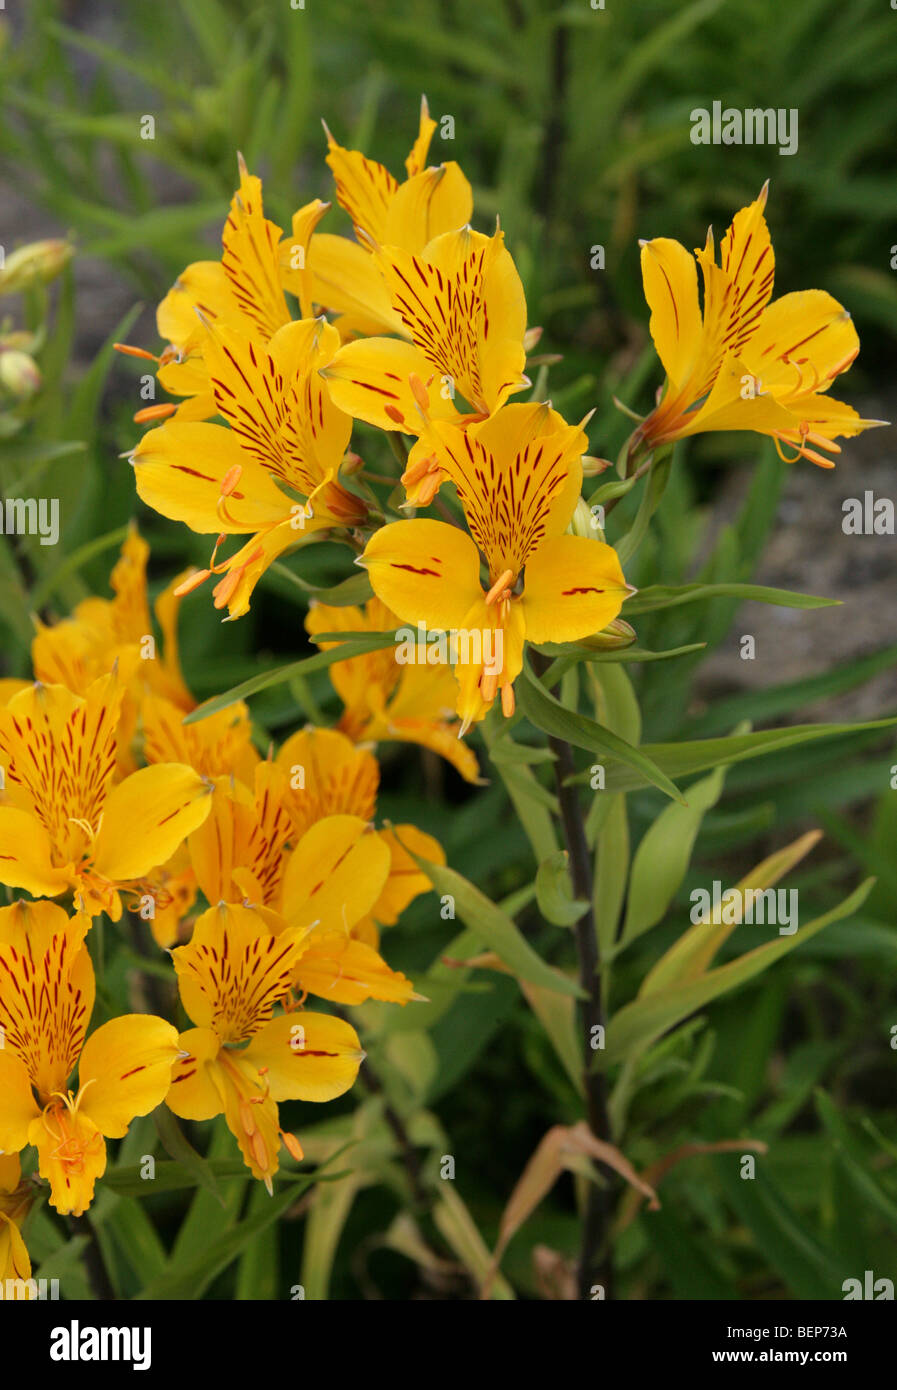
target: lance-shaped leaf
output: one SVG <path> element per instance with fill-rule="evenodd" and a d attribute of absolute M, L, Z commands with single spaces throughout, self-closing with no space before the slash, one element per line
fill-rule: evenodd
<path fill-rule="evenodd" d="M 726 770 L 721 768 L 687 789 L 688 805 L 667 805 L 644 835 L 635 854 L 630 876 L 628 902 L 621 943 L 621 948 L 661 921 L 688 868 L 694 843 L 704 815 L 719 800 Z"/>
<path fill-rule="evenodd" d="M 723 738 L 642 745 L 641 751 L 655 769 L 671 777 L 679 777 L 755 758 L 765 754 L 820 739 L 891 728 L 897 723 L 897 717 L 852 724 L 811 724 L 764 730 Z M 605 786 L 608 791 L 633 790 L 657 783 L 627 760 L 617 757 L 606 773 Z M 577 782 L 588 782 L 590 774 L 586 771 L 575 778 Z"/>
<path fill-rule="evenodd" d="M 376 633 L 345 634 L 353 640 L 343 641 L 328 650 L 254 676 L 229 690 L 202 703 L 185 717 L 184 724 L 196 723 L 260 691 L 289 681 L 297 677 L 306 677 L 335 663 L 395 645 L 395 633 Z"/>
<path fill-rule="evenodd" d="M 838 906 L 802 927 L 792 936 L 782 936 L 700 976 L 638 998 L 619 1012 L 607 1027 L 607 1047 L 596 1055 L 595 1066 L 605 1067 L 639 1054 L 657 1038 L 695 1011 L 726 992 L 747 982 L 831 923 L 849 917 L 860 907 L 870 891 L 875 880 L 869 879 Z"/>
<path fill-rule="evenodd" d="M 657 787 L 674 800 L 684 803 L 683 798 L 668 776 L 641 750 L 636 748 L 597 722 L 567 709 L 549 693 L 525 666 L 517 685 L 518 708 L 530 722 L 548 734 L 591 752 L 610 757 L 626 766 L 638 778 L 636 785 L 650 784 Z"/>
<path fill-rule="evenodd" d="M 452 897 L 458 915 L 467 927 L 496 952 L 515 976 L 548 989 L 579 996 L 582 992 L 576 984 L 542 960 L 529 944 L 511 917 L 460 874 L 447 866 L 438 865 L 415 854 L 408 846 L 404 846 L 441 897 Z"/>
<path fill-rule="evenodd" d="M 645 978 L 639 991 L 640 998 L 682 982 L 698 978 L 707 970 L 721 947 L 736 928 L 738 921 L 721 921 L 721 913 L 715 913 L 716 920 L 709 918 L 693 923 L 655 965 Z M 821 837 L 821 832 L 813 830 L 762 861 L 736 884 L 740 904 L 744 902 L 748 893 L 762 892 L 774 885 L 813 849 Z"/>
<path fill-rule="evenodd" d="M 776 606 L 799 609 L 813 609 L 839 605 L 842 601 L 748 583 L 725 582 L 721 583 L 694 583 L 678 586 L 652 585 L 638 591 L 637 595 L 628 600 L 625 609 L 627 618 L 637 615 L 711 598 L 732 598 L 755 601 Z"/>

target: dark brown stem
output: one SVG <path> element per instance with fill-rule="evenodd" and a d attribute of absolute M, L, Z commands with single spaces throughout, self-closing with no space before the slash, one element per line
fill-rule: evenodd
<path fill-rule="evenodd" d="M 592 1067 L 595 1059 L 594 1039 L 603 1035 L 605 1017 L 602 996 L 598 939 L 593 908 L 592 866 L 577 789 L 569 781 L 576 769 L 570 744 L 549 734 L 548 743 L 555 756 L 554 767 L 561 822 L 569 858 L 573 895 L 590 905 L 574 927 L 580 983 L 586 996 L 580 1007 L 580 1021 L 583 1044 L 583 1078 L 588 1126 L 595 1137 L 609 1143 L 612 1139 L 605 1073 Z M 590 1300 L 594 1285 L 602 1285 L 606 1300 L 612 1297 L 612 1254 L 608 1237 L 616 1177 L 608 1167 L 598 1164 L 603 1183 L 588 1183 L 578 1271 L 578 1297 Z M 532 662 L 538 676 L 548 668 L 548 659 L 532 651 Z"/>
<path fill-rule="evenodd" d="M 84 1253 L 84 1263 L 90 1287 L 95 1299 L 102 1301 L 116 1301 L 116 1295 L 108 1275 L 94 1227 L 86 1215 L 77 1216 L 69 1215 L 67 1221 L 70 1232 L 73 1236 L 83 1235 L 87 1241 Z"/>
<path fill-rule="evenodd" d="M 384 1106 L 384 1115 L 397 1142 L 406 1171 L 416 1208 L 423 1209 L 429 1205 L 429 1198 L 422 1181 L 420 1159 L 402 1118 L 392 1106 L 388 1098 L 384 1087 L 368 1058 L 364 1059 L 360 1069 L 361 1080 L 371 1094 L 382 1098 Z"/>

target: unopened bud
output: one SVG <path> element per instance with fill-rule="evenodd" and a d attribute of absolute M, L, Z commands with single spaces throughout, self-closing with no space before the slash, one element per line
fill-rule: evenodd
<path fill-rule="evenodd" d="M 9 255 L 0 271 L 0 295 L 21 291 L 35 283 L 50 283 L 73 257 L 73 247 L 70 242 L 59 239 L 49 239 L 28 244 L 15 250 Z"/>
<path fill-rule="evenodd" d="M 596 522 L 591 509 L 585 499 L 580 496 L 568 529 L 571 534 L 582 538 L 593 539 L 600 538 L 596 533 L 597 529 Z"/>
<path fill-rule="evenodd" d="M 612 466 L 612 461 L 607 459 L 584 455 L 581 460 L 583 477 L 594 477 L 601 474 Z"/>
<path fill-rule="evenodd" d="M 18 400 L 24 401 L 33 396 L 41 387 L 41 375 L 32 358 L 22 351 L 11 349 L 0 352 L 0 385 Z"/>
<path fill-rule="evenodd" d="M 539 342 L 543 333 L 543 328 L 539 325 L 526 330 L 523 342 L 525 353 L 528 355 L 532 352 Z"/>
<path fill-rule="evenodd" d="M 594 650 L 599 651 L 623 649 L 632 645 L 636 639 L 636 633 L 632 626 L 623 619 L 618 617 L 600 632 L 587 637 L 581 644 Z"/>

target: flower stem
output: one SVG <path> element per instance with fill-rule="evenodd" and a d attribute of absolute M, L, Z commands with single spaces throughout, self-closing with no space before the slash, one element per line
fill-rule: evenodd
<path fill-rule="evenodd" d="M 83 1235 L 87 1242 L 84 1251 L 84 1263 L 90 1287 L 95 1299 L 102 1301 L 116 1301 L 116 1295 L 107 1271 L 94 1226 L 86 1214 L 80 1216 L 68 1215 L 67 1222 L 70 1233 L 74 1236 Z"/>
<path fill-rule="evenodd" d="M 566 741 L 549 734 L 548 743 L 555 756 L 554 768 L 561 821 L 569 860 L 574 897 L 590 904 L 574 927 L 580 983 L 586 997 L 581 1004 L 580 1021 L 583 1043 L 583 1078 L 588 1126 L 596 1138 L 611 1143 L 612 1137 L 605 1073 L 593 1068 L 595 1029 L 605 1027 L 599 948 L 593 905 L 592 869 L 582 810 L 576 788 L 569 780 L 576 771 L 571 745 Z M 597 1165 L 603 1181 L 588 1183 L 577 1278 L 579 1298 L 592 1300 L 594 1286 L 601 1286 L 605 1300 L 612 1297 L 612 1253 L 608 1235 L 616 1182 L 614 1172 L 602 1164 Z M 549 660 L 534 651 L 530 653 L 537 675 L 543 675 Z"/>

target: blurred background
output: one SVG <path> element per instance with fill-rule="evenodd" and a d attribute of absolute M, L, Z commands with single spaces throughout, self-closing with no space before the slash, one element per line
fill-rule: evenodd
<path fill-rule="evenodd" d="M 41 387 L 0 401 L 0 477 L 4 496 L 58 495 L 64 520 L 60 547 L 42 548 L 25 536 L 0 540 L 0 619 L 4 675 L 27 675 L 32 611 L 59 617 L 89 592 L 103 593 L 126 523 L 135 515 L 152 547 L 155 588 L 188 562 L 205 563 L 208 543 L 138 507 L 124 453 L 136 442 L 140 365 L 112 353 L 115 339 L 158 350 L 153 309 L 185 264 L 219 254 L 221 225 L 236 182 L 236 150 L 264 180 L 265 212 L 285 228 L 299 204 L 333 196 L 321 118 L 339 140 L 399 171 L 415 134 L 421 92 L 452 140 L 435 134 L 430 160 L 457 159 L 474 185 L 476 226 L 489 231 L 498 215 L 526 287 L 530 323 L 544 326 L 539 352 L 564 355 L 540 382 L 569 419 L 598 408 L 589 430 L 592 453 L 613 458 L 631 428 L 612 398 L 644 412 L 661 380 L 641 288 L 637 238 L 665 235 L 697 247 L 772 180 L 767 214 L 776 254 L 776 295 L 813 286 L 833 293 L 854 315 L 863 349 L 838 393 L 868 417 L 896 419 L 897 275 L 891 264 L 897 236 L 897 15 L 881 0 L 695 0 L 607 0 L 606 8 L 538 0 L 306 0 L 190 0 L 181 5 L 9 0 L 0 17 L 0 241 L 6 252 L 42 237 L 71 236 L 76 256 L 56 284 L 0 300 L 1 331 L 32 331 Z M 890 780 L 894 738 L 873 729 L 735 768 L 698 838 L 693 865 L 667 921 L 620 966 L 615 986 L 628 999 L 658 948 L 682 930 L 690 886 L 731 876 L 813 825 L 827 837 L 794 882 L 821 911 L 868 871 L 880 880 L 860 919 L 831 928 L 760 982 L 718 1003 L 656 1063 L 634 1105 L 631 1157 L 645 1165 L 683 1141 L 749 1132 L 773 1146 L 762 1184 L 732 1184 L 705 1158 L 670 1175 L 663 1212 L 628 1225 L 619 1251 L 625 1297 L 829 1297 L 835 1273 L 896 1275 L 894 1060 L 888 1030 L 897 1020 L 897 817 Z M 893 497 L 894 433 L 890 428 L 847 442 L 835 472 L 785 467 L 758 436 L 705 436 L 680 453 L 653 539 L 640 552 L 634 583 L 741 578 L 841 599 L 849 606 L 812 612 L 715 601 L 642 621 L 639 639 L 656 648 L 707 640 L 702 656 L 641 668 L 636 678 L 649 741 L 723 734 L 738 724 L 870 719 L 897 713 L 897 619 L 893 536 L 845 536 L 840 522 L 846 497 Z M 464 1200 L 490 1241 L 509 1191 L 548 1126 L 578 1116 L 575 1094 L 511 982 L 492 978 L 425 1023 L 428 1069 L 393 1059 L 416 1103 L 434 1108 L 465 1168 Z M 414 821 L 442 838 L 451 863 L 497 899 L 528 883 L 534 867 L 499 778 L 474 794 L 442 766 L 386 748 L 381 814 Z M 182 607 L 183 660 L 189 685 L 201 699 L 308 647 L 294 594 L 272 573 L 243 621 L 220 628 L 204 590 Z M 396 1211 L 395 1194 L 374 1183 L 359 1190 L 324 1244 L 331 1297 L 465 1296 L 466 1284 L 379 1239 Z M 798 109 L 800 150 L 691 144 L 691 110 L 723 106 Z M 505 1267 L 520 1291 L 546 1296 L 544 1251 L 576 1249 L 572 1186 L 561 1186 L 511 1245 Z M 253 710 L 265 735 L 281 737 L 314 710 L 339 711 L 325 676 L 261 695 Z M 416 903 L 386 945 L 391 963 L 412 973 L 427 969 L 449 940 L 429 900 Z M 346 552 L 316 545 L 296 568 L 316 584 L 343 578 Z M 650 791 L 629 797 L 633 841 L 660 807 Z M 305 1238 L 300 1220 L 280 1238 L 287 1266 Z M 322 230 L 351 230 L 335 202 Z M 740 660 L 742 634 L 756 637 L 757 660 Z M 520 918 L 550 955 L 552 938 Z M 154 139 L 141 139 L 142 117 L 154 117 Z"/>

